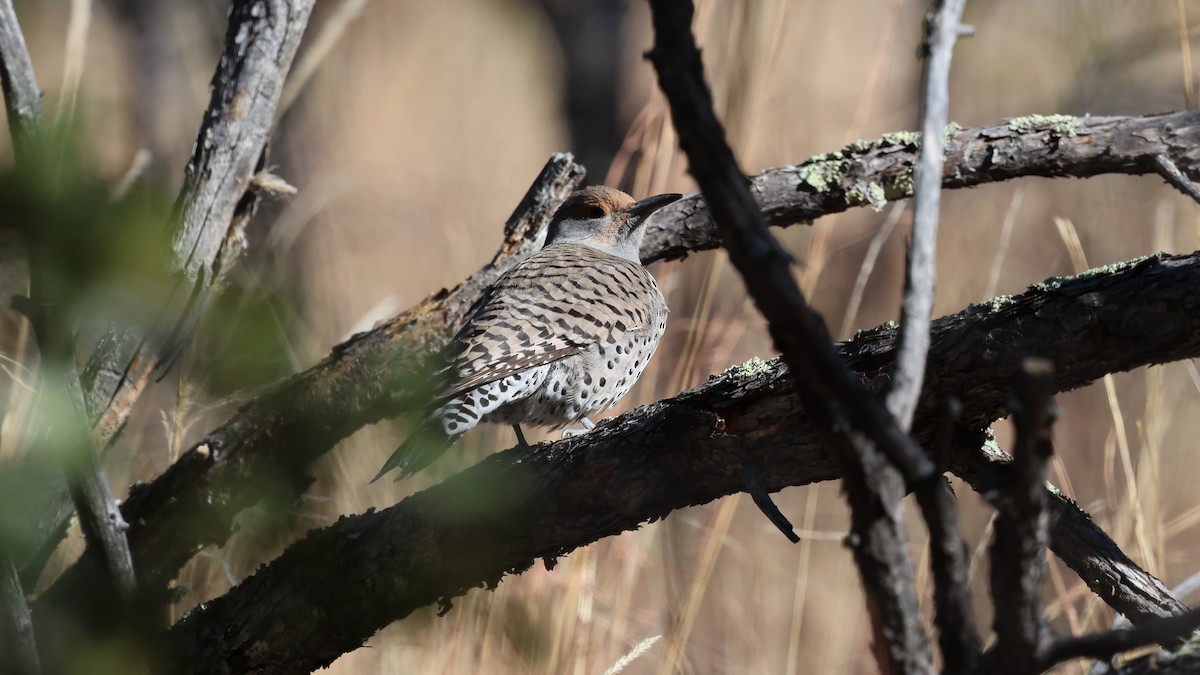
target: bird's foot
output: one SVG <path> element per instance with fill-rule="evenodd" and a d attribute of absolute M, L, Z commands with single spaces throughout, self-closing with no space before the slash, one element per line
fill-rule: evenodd
<path fill-rule="evenodd" d="M 580 429 L 567 429 L 562 432 L 562 439 L 566 439 L 573 438 L 585 435 L 593 429 L 596 425 L 591 420 L 585 417 L 579 419 L 584 428 Z"/>

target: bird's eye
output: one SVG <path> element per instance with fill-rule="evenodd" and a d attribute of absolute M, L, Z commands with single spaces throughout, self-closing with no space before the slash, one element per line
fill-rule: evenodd
<path fill-rule="evenodd" d="M 603 208 L 599 206 L 592 206 L 587 208 L 587 214 L 589 218 L 602 218 L 606 216 L 606 214 Z"/>

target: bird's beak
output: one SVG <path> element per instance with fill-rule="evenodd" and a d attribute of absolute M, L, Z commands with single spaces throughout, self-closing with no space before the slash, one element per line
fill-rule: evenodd
<path fill-rule="evenodd" d="M 627 208 L 627 212 L 642 221 L 651 214 L 663 207 L 680 199 L 683 195 L 676 193 L 669 193 L 649 197 L 637 202 L 631 206 Z"/>

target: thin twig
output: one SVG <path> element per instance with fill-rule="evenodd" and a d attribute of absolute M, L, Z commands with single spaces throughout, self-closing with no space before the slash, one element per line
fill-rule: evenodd
<path fill-rule="evenodd" d="M 1038 673 L 1059 663 L 1077 658 L 1109 659 L 1118 654 L 1148 645 L 1180 642 L 1200 628 L 1200 607 L 1176 616 L 1150 620 L 1131 628 L 1117 629 L 1082 636 L 1060 637 L 1048 643 L 1038 656 L 1035 667 Z"/>
<path fill-rule="evenodd" d="M 34 132 L 42 125 L 41 96 L 33 71 L 31 60 L 11 0 L 0 0 L 0 86 L 3 92 L 7 121 L 18 161 L 25 161 Z M 24 675 L 35 675 L 41 671 L 29 608 L 15 563 L 7 548 L 8 542 L 0 542 L 0 630 L 0 667 Z"/>
<path fill-rule="evenodd" d="M 41 92 L 37 84 L 28 51 L 11 0 L 0 0 L 0 86 L 3 90 L 7 117 L 18 157 L 22 155 L 27 137 L 42 124 Z"/>
<path fill-rule="evenodd" d="M 15 675 L 37 675 L 41 670 L 34 634 L 33 625 L 24 591 L 12 559 L 0 541 L 0 672 L 11 673 Z"/>
<path fill-rule="evenodd" d="M 61 389 L 72 401 L 71 409 L 78 417 L 73 423 L 78 425 L 74 448 L 64 459 L 68 488 L 83 532 L 89 547 L 99 550 L 119 596 L 127 606 L 132 603 L 138 585 L 126 533 L 128 528 L 101 468 L 97 453 L 85 423 L 86 413 L 83 407 L 83 394 L 77 374 L 69 364 L 60 364 L 58 376 L 62 378 Z"/>
<path fill-rule="evenodd" d="M 965 0 L 935 0 L 926 20 L 925 60 L 921 112 L 922 139 L 914 177 L 913 239 L 908 253 L 897 357 L 892 368 L 887 407 L 903 430 L 909 430 L 921 396 L 930 340 L 930 328 L 936 276 L 936 242 L 944 159 L 944 133 L 948 120 L 950 64 Z M 946 670 L 963 673 L 974 667 L 981 653 L 969 592 L 967 558 L 953 496 L 942 480 L 922 482 L 916 489 L 917 500 L 928 526 L 931 570 L 934 582 L 935 620 Z"/>
<path fill-rule="evenodd" d="M 1162 153 L 1154 157 L 1154 165 L 1165 181 L 1185 195 L 1200 203 L 1200 187 L 1183 173 L 1171 159 Z"/>
<path fill-rule="evenodd" d="M 751 464 L 746 464 L 742 470 L 742 477 L 748 491 L 756 505 L 779 530 L 793 543 L 798 543 L 800 539 L 789 520 L 783 514 L 771 498 L 756 468 Z"/>
<path fill-rule="evenodd" d="M 923 383 L 936 276 L 936 242 L 944 160 L 945 130 L 948 120 L 950 63 L 965 0 L 935 0 L 934 7 L 926 18 L 926 60 L 924 69 L 921 122 L 921 144 L 914 175 L 912 240 L 906 266 L 906 281 L 901 313 L 900 341 L 896 360 L 891 373 L 892 383 L 887 399 L 888 408 L 896 418 L 901 428 L 909 430 Z"/>

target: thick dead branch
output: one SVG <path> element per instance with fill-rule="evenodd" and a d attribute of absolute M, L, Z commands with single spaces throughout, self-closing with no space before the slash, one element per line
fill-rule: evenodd
<path fill-rule="evenodd" d="M 1026 359 L 1016 383 L 1014 421 L 1016 436 L 1014 448 L 1014 480 L 1008 491 L 1009 498 L 997 516 L 991 553 L 991 590 L 995 613 L 993 625 L 998 640 L 989 655 L 998 671 L 1018 673 L 1035 672 L 1034 665 L 1046 638 L 1041 597 L 1043 580 L 1046 573 L 1045 553 L 1047 546 L 1048 514 L 1046 506 L 1045 471 L 1052 452 L 1051 427 L 1056 416 L 1053 399 L 1053 367 L 1049 361 L 1041 359 Z"/>
<path fill-rule="evenodd" d="M 203 663 L 224 663 L 239 671 L 263 667 L 265 672 L 307 672 L 358 646 L 375 631 L 425 605 L 450 599 L 482 584 L 494 587 L 506 574 L 524 570 L 540 558 L 558 556 L 603 537 L 633 529 L 676 508 L 712 500 L 745 489 L 740 470 L 747 462 L 772 468 L 761 476 L 768 490 L 837 478 L 837 467 L 783 364 L 776 362 L 734 368 L 691 391 L 606 422 L 586 436 L 528 449 L 507 450 L 387 510 L 343 518 L 333 527 L 314 532 L 228 594 L 197 609 L 171 631 L 176 669 L 185 672 Z M 1117 270 L 1041 285 L 998 306 L 980 305 L 934 322 L 928 372 L 928 390 L 952 394 L 964 402 L 963 420 L 993 420 L 1009 414 L 1008 386 L 1028 353 L 1040 353 L 1057 364 L 1059 391 L 1077 388 L 1114 371 L 1200 355 L 1200 295 L 1190 291 L 1200 285 L 1200 254 L 1149 259 Z M 851 366 L 869 381 L 881 386 L 895 350 L 895 330 L 881 327 L 841 346 Z M 939 403 L 926 395 L 915 419 L 914 438 L 929 445 L 942 431 Z M 1110 603 L 1118 580 L 1107 576 L 1092 588 Z M 957 455 L 976 455 L 980 448 L 958 445 Z M 1078 520 L 1060 514 L 1055 529 Z"/>
<path fill-rule="evenodd" d="M 1030 116 L 987 127 L 960 129 L 954 124 L 947 128 L 942 187 L 951 189 L 971 187 L 1023 177 L 1087 177 L 1105 174 L 1147 175 L 1160 172 L 1155 159 L 1162 154 L 1192 181 L 1200 180 L 1200 157 L 1193 150 L 1200 145 L 1200 110 L 1134 117 Z M 921 136 L 913 132 L 897 132 L 878 139 L 860 141 L 794 165 L 771 169 L 749 179 L 749 186 L 769 223 L 778 226 L 809 222 L 817 218 L 861 206 L 881 207 L 888 201 L 910 197 Z M 679 259 L 694 251 L 718 248 L 722 242 L 710 215 L 698 195 L 674 203 L 649 225 L 641 253 L 644 261 Z"/>
<path fill-rule="evenodd" d="M 279 97 L 312 8 L 312 0 L 234 0 L 223 51 L 211 84 L 212 92 L 176 205 L 171 269 L 179 276 L 173 304 L 165 310 L 160 327 L 172 332 L 163 346 L 138 331 L 133 333 L 115 328 L 88 361 L 86 384 L 98 444 L 105 445 L 120 430 L 154 369 L 172 358 L 182 348 L 211 295 L 222 287 L 226 273 L 242 249 L 243 230 L 257 203 L 258 193 L 251 180 L 264 163 L 267 143 Z"/>

